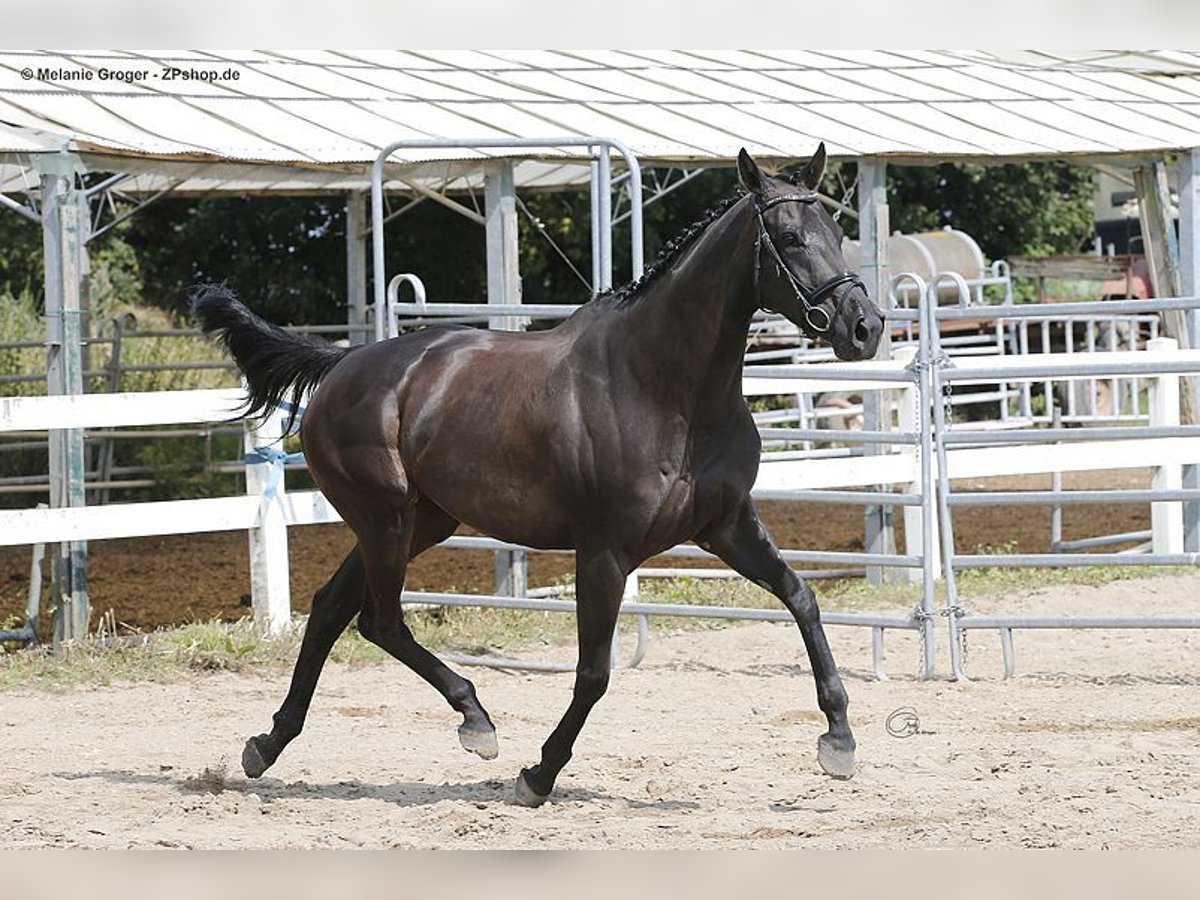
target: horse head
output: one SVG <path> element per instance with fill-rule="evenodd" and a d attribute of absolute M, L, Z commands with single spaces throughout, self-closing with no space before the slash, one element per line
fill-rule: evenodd
<path fill-rule="evenodd" d="M 759 307 L 784 315 L 809 337 L 829 343 L 840 360 L 860 360 L 874 357 L 883 328 L 883 315 L 870 299 L 859 276 L 848 270 L 842 252 L 842 230 L 825 209 L 816 191 L 825 169 L 826 152 L 823 143 L 793 182 L 765 175 L 744 148 L 738 156 L 739 175 L 754 204 L 758 233 L 754 276 Z"/>

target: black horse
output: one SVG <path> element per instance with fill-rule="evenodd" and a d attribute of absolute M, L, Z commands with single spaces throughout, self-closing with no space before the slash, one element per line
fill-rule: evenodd
<path fill-rule="evenodd" d="M 494 727 L 471 684 L 418 644 L 404 622 L 399 600 L 409 560 L 452 535 L 462 522 L 495 538 L 538 549 L 575 549 L 579 654 L 573 700 L 543 747 L 539 763 L 519 773 L 516 801 L 538 806 L 549 794 L 591 709 L 609 685 L 610 646 L 626 577 L 645 560 L 690 538 L 778 597 L 796 618 L 814 671 L 818 702 L 830 725 L 818 742 L 818 759 L 825 772 L 844 779 L 853 773 L 855 742 L 846 716 L 847 698 L 823 631 L 814 594 L 781 558 L 749 498 L 759 462 L 760 440 L 741 391 L 743 354 L 750 318 L 759 307 L 780 312 L 848 361 L 873 357 L 884 323 L 857 276 L 845 270 L 839 229 L 815 194 L 825 165 L 824 145 L 792 181 L 766 176 L 743 149 L 737 162 L 745 193 L 726 201 L 669 246 L 642 280 L 592 301 L 554 329 L 526 334 L 439 326 L 349 351 L 288 333 L 254 315 L 222 286 L 198 288 L 192 307 L 205 332 L 219 336 L 249 382 L 248 414 L 313 389 L 300 434 L 313 479 L 357 536 L 358 544 L 316 596 L 288 694 L 269 732 L 248 739 L 242 761 L 247 776 L 259 777 L 300 732 L 324 661 L 336 639 L 358 613 L 359 631 L 433 685 L 462 716 L 461 745 L 488 760 L 499 752 Z"/>

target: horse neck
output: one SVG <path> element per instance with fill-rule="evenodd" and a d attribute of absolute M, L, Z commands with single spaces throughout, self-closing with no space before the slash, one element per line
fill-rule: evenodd
<path fill-rule="evenodd" d="M 749 323 L 756 307 L 753 284 L 755 243 L 754 220 L 746 199 L 737 203 L 713 223 L 646 288 L 646 294 L 631 307 L 621 329 L 631 354 L 637 355 L 637 369 L 643 383 L 694 408 L 701 395 L 710 402 L 732 396 L 741 397 L 740 378 Z"/>

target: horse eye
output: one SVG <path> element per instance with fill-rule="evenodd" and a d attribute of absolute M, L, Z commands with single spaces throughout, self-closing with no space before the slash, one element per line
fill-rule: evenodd
<path fill-rule="evenodd" d="M 782 233 L 781 238 L 782 243 L 787 246 L 800 246 L 802 242 L 798 232 L 788 230 Z"/>

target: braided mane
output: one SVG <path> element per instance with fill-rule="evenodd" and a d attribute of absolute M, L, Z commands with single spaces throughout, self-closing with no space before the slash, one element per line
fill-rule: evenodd
<path fill-rule="evenodd" d="M 600 300 L 611 300 L 619 307 L 633 303 L 639 298 L 647 287 L 666 271 L 685 249 L 694 243 L 707 229 L 711 224 L 719 218 L 744 196 L 744 192 L 740 191 L 733 196 L 723 199 L 712 206 L 699 218 L 662 246 L 654 262 L 640 278 L 626 283 L 600 295 L 593 302 Z"/>

